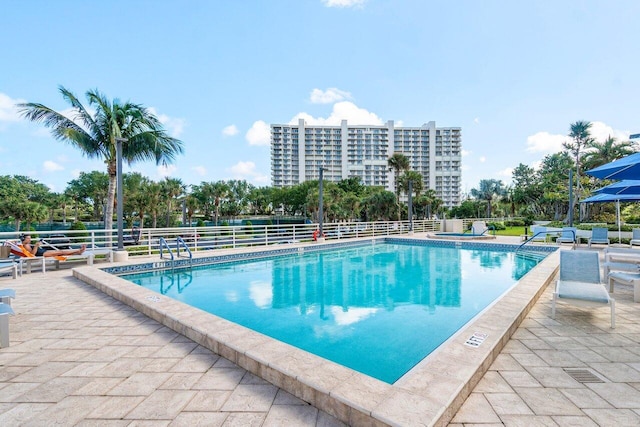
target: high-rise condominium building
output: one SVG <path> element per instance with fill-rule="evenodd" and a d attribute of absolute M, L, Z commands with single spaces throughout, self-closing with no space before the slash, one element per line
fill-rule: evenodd
<path fill-rule="evenodd" d="M 335 182 L 354 176 L 360 177 L 363 184 L 370 186 L 384 186 L 390 191 L 395 191 L 394 172 L 390 171 L 387 162 L 394 152 L 400 152 L 409 158 L 411 170 L 419 172 L 423 178 L 423 188 L 434 189 L 437 197 L 441 198 L 447 208 L 460 204 L 461 167 L 461 128 L 436 128 L 435 122 L 431 121 L 420 127 L 394 127 L 394 121 L 389 121 L 383 126 L 365 125 L 351 126 L 343 119 L 340 126 L 307 126 L 301 118 L 297 125 L 271 124 L 271 161 L 272 185 L 276 187 L 288 187 L 310 180 L 317 180 L 322 166 L 324 179 Z"/>

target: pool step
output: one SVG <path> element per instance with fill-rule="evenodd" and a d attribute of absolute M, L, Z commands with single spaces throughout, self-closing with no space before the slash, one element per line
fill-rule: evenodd
<path fill-rule="evenodd" d="M 531 251 L 523 250 L 519 250 L 515 252 L 516 257 L 520 258 L 533 260 L 537 262 L 539 262 L 543 260 L 548 254 L 543 252 Z"/>

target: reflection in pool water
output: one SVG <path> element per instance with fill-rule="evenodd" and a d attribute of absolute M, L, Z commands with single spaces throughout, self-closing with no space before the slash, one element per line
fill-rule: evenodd
<path fill-rule="evenodd" d="M 160 272 L 123 276 L 129 280 L 181 301 L 369 375 L 390 383 L 395 381 L 508 289 L 537 262 L 500 249 L 483 250 L 420 245 L 376 243 L 363 246 L 286 256 L 269 259 L 229 263 L 173 273 Z"/>

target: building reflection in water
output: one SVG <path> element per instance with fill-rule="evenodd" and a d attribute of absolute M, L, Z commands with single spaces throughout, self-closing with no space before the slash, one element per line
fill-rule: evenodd
<path fill-rule="evenodd" d="M 440 262 L 438 258 L 441 254 L 436 251 L 425 251 L 419 247 L 412 247 L 408 250 L 397 252 L 392 248 L 382 251 L 375 247 L 360 248 L 350 257 L 329 253 L 313 253 L 314 260 L 303 264 L 281 261 L 277 267 L 272 269 L 273 308 L 281 308 L 299 306 L 301 314 L 306 314 L 311 307 L 320 306 L 320 317 L 326 318 L 325 307 L 341 307 L 344 312 L 356 308 L 394 310 L 398 305 L 417 304 L 434 311 L 436 306 L 455 307 L 460 305 L 460 274 L 459 259 L 460 251 L 455 250 L 448 253 L 448 263 Z"/>

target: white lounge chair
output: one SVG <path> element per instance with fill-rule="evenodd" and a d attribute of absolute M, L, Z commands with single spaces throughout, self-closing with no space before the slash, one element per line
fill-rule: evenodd
<path fill-rule="evenodd" d="M 4 260 L 0 261 L 0 273 L 10 272 L 12 275 L 13 279 L 17 279 L 18 273 L 18 264 L 12 260 Z"/>
<path fill-rule="evenodd" d="M 632 237 L 630 241 L 630 247 L 632 247 L 635 245 L 640 245 L 640 228 L 635 228 L 633 229 L 632 230 Z"/>
<path fill-rule="evenodd" d="M 112 250 L 107 248 L 99 248 L 87 248 L 82 254 L 70 255 L 65 255 L 66 260 L 79 260 L 86 259 L 88 265 L 93 265 L 96 255 L 106 255 L 107 259 L 111 262 L 113 261 L 113 257 Z M 56 250 L 60 250 L 55 246 L 42 240 L 47 246 Z M 58 268 L 58 265 L 55 266 Z"/>
<path fill-rule="evenodd" d="M 531 241 L 536 242 L 546 242 L 547 238 L 547 227 L 543 226 L 532 226 L 531 228 L 532 238 L 531 236 Z"/>
<path fill-rule="evenodd" d="M 563 227 L 560 236 L 556 239 L 556 243 L 560 245 L 560 244 L 565 243 L 571 243 L 574 248 L 577 244 L 577 228 L 573 227 Z"/>
<path fill-rule="evenodd" d="M 15 299 L 15 291 L 14 289 L 4 288 L 5 289 L 0 289 L 0 303 L 2 303 L 6 304 L 10 306 L 11 304 L 11 299 Z"/>
<path fill-rule="evenodd" d="M 609 285 L 610 287 L 610 292 L 613 293 L 614 291 L 614 283 L 618 283 L 624 285 L 633 286 L 634 290 L 634 302 L 640 302 L 640 274 L 636 266 L 636 273 L 632 272 L 614 271 L 608 274 Z"/>
<path fill-rule="evenodd" d="M 609 305 L 611 312 L 611 328 L 615 328 L 615 300 L 611 298 L 605 287 L 601 282 L 600 275 L 599 254 L 595 251 L 585 251 L 575 250 L 571 251 L 563 250 L 560 254 L 560 271 L 552 301 L 552 318 L 555 318 L 556 305 L 557 301 L 564 301 L 570 304 L 589 307 L 596 306 Z"/>
<path fill-rule="evenodd" d="M 9 315 L 15 314 L 12 308 L 9 304 L 0 303 L 0 348 L 9 347 L 10 340 L 9 337 Z"/>
<path fill-rule="evenodd" d="M 486 225 L 485 221 L 474 221 L 471 227 L 471 231 L 473 235 L 481 235 L 490 229 Z"/>
<path fill-rule="evenodd" d="M 591 238 L 589 238 L 588 243 L 588 247 L 591 247 L 592 244 L 603 244 L 608 246 L 610 244 L 610 240 L 608 237 L 608 229 L 603 227 L 593 227 L 592 230 Z"/>

